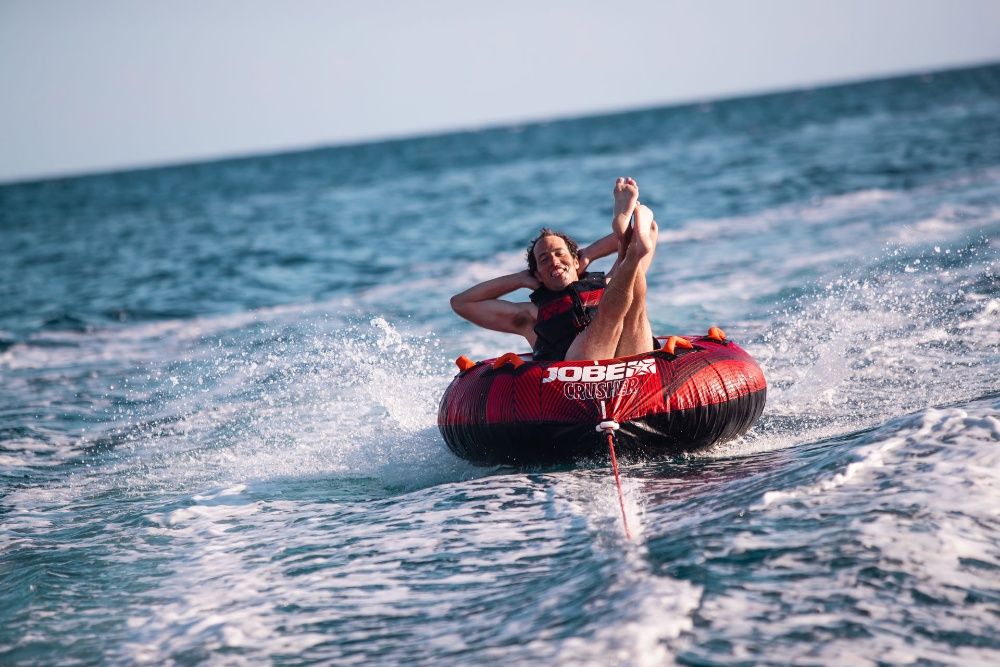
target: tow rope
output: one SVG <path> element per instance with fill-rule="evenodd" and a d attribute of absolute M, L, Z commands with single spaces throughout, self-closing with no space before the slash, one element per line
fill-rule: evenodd
<path fill-rule="evenodd" d="M 605 419 L 597 425 L 596 431 L 606 433 L 613 472 L 616 484 L 625 535 L 627 539 L 631 540 L 632 538 L 628 523 L 624 501 L 624 498 L 614 444 L 614 432 L 619 430 L 620 426 L 618 422 L 612 419 L 606 419 L 605 405 L 603 401 L 601 402 L 602 416 Z"/>

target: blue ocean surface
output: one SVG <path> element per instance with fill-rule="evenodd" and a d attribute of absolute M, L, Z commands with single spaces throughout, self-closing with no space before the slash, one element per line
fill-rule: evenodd
<path fill-rule="evenodd" d="M 0 186 L 0 664 L 332 664 L 425 665 L 998 664 L 1000 654 L 1000 65 L 604 116 L 181 166 Z M 759 360 L 770 384 L 765 414 L 746 437 L 677 459 L 622 462 L 625 502 L 635 539 L 626 540 L 608 462 L 532 469 L 474 467 L 450 454 L 436 428 L 437 405 L 460 353 L 478 359 L 527 348 L 523 340 L 475 328 L 449 311 L 448 298 L 475 282 L 523 268 L 524 247 L 541 226 L 557 227 L 589 242 L 609 232 L 612 181 L 633 175 L 662 228 L 647 301 L 657 334 L 701 333 L 717 324 Z"/>

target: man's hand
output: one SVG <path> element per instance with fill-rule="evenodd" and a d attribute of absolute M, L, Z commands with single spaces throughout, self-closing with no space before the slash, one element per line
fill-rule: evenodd
<path fill-rule="evenodd" d="M 526 269 L 518 274 L 521 276 L 522 280 L 521 286 L 525 288 L 533 291 L 539 288 L 541 285 L 540 281 L 534 276 L 530 270 Z"/>

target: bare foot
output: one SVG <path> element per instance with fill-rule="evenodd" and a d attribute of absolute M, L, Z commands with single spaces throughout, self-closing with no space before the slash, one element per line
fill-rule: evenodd
<path fill-rule="evenodd" d="M 658 231 L 652 210 L 642 204 L 635 209 L 634 222 L 632 229 L 633 234 L 627 252 L 634 255 L 640 259 L 652 254 L 655 250 Z"/>
<path fill-rule="evenodd" d="M 619 252 L 619 259 L 623 259 L 630 244 L 632 235 L 631 226 L 631 217 L 638 203 L 638 186 L 634 179 L 619 177 L 616 181 L 613 191 L 614 207 L 613 206 L 612 230 L 618 240 Z"/>
<path fill-rule="evenodd" d="M 626 217 L 631 215 L 632 211 L 638 202 L 639 191 L 636 181 L 630 177 L 627 178 L 619 177 L 616 181 L 613 192 L 614 202 L 614 216 L 616 217 L 620 214 L 624 214 Z"/>
<path fill-rule="evenodd" d="M 619 177 L 616 181 L 613 191 L 614 206 L 613 211 L 612 230 L 620 241 L 628 231 L 629 220 L 638 202 L 638 186 L 634 179 Z"/>

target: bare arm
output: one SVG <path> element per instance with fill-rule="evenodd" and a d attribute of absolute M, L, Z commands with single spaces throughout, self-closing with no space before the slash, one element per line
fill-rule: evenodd
<path fill-rule="evenodd" d="M 526 270 L 520 272 L 498 277 L 476 285 L 452 297 L 450 302 L 453 309 L 457 314 L 475 324 L 492 330 L 523 335 L 533 344 L 534 338 L 533 330 L 537 311 L 533 303 L 517 303 L 503 300 L 499 297 L 521 288 L 536 289 L 540 283 Z"/>
<path fill-rule="evenodd" d="M 580 262 L 580 272 L 585 271 L 591 262 L 604 257 L 618 252 L 618 240 L 616 235 L 613 233 L 604 237 L 581 249 L 578 254 Z"/>

